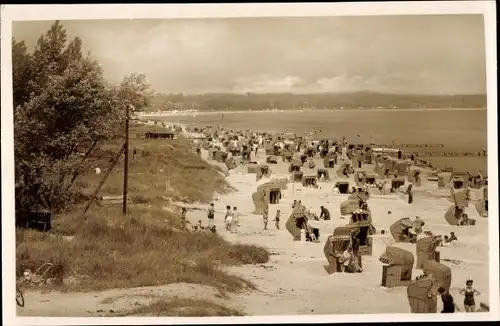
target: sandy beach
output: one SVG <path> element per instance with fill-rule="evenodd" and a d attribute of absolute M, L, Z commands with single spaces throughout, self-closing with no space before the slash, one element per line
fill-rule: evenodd
<path fill-rule="evenodd" d="M 335 227 L 345 225 L 348 221 L 340 217 L 340 204 L 349 195 L 332 195 L 332 189 L 337 175 L 332 171 L 332 180 L 319 183 L 320 189 L 302 187 L 299 183 L 289 183 L 279 204 L 270 205 L 270 218 L 268 230 L 263 230 L 262 216 L 253 214 L 252 194 L 259 184 L 266 182 L 266 178 L 256 182 L 255 174 L 248 174 L 244 165 L 228 171 L 227 181 L 237 190 L 227 195 L 216 195 L 214 199 L 216 211 L 215 223 L 219 234 L 230 242 L 261 245 L 272 253 L 270 261 L 262 265 L 250 265 L 227 268 L 231 273 L 242 276 L 256 285 L 257 291 L 244 292 L 226 297 L 211 287 L 179 283 L 156 287 L 121 289 L 92 293 L 54 293 L 29 292 L 26 296 L 26 307 L 17 309 L 19 316 L 104 316 L 125 311 L 159 298 L 186 297 L 206 298 L 243 311 L 247 315 L 343 314 L 410 313 L 405 287 L 387 288 L 381 286 L 382 263 L 377 260 L 384 251 L 387 244 L 394 244 L 390 233 L 373 235 L 373 255 L 363 257 L 363 274 L 328 274 L 323 267 L 328 264 L 323 251 L 325 240 L 333 231 Z M 488 279 L 488 219 L 479 216 L 472 204 L 465 211 L 478 222 L 474 227 L 451 226 L 444 220 L 444 214 L 450 205 L 449 190 L 438 189 L 435 183 L 423 182 L 422 187 L 415 188 L 414 204 L 407 204 L 401 195 L 394 194 L 381 196 L 376 189 L 368 203 L 372 213 L 373 224 L 379 230 L 388 231 L 391 224 L 401 218 L 420 216 L 425 222 L 424 230 L 443 235 L 454 232 L 460 240 L 446 247 L 440 247 L 441 262 L 452 269 L 452 285 L 450 291 L 461 307 L 462 300 L 458 292 L 464 285 L 466 280 L 472 278 L 481 294 L 476 300 L 487 303 L 489 294 Z M 318 214 L 321 205 L 327 207 L 332 215 L 329 221 L 319 220 L 320 243 L 293 241 L 291 236 L 285 228 L 285 224 L 291 212 L 294 199 L 301 200 L 305 207 Z M 242 215 L 237 233 L 230 233 L 224 229 L 224 211 L 226 205 L 237 206 Z M 188 219 L 194 225 L 199 219 L 206 226 L 206 205 L 188 205 Z M 289 177 L 288 163 L 271 164 L 272 178 Z M 416 244 L 398 243 L 395 245 L 415 254 Z M 277 209 L 281 210 L 280 230 L 276 230 L 273 220 Z M 259 162 L 265 162 L 265 154 L 262 148 L 258 155 Z M 413 278 L 421 274 L 421 270 L 413 270 Z M 478 198 L 479 192 L 473 191 L 472 198 Z M 207 151 L 202 150 L 202 157 L 207 159 Z M 314 158 L 317 165 L 322 163 L 322 159 Z M 213 164 L 224 167 L 223 164 L 208 160 Z M 374 166 L 366 165 L 366 171 Z M 352 175 L 349 181 L 353 183 Z"/>

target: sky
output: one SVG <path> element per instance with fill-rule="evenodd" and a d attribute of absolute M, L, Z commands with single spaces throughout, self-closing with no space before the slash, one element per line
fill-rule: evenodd
<path fill-rule="evenodd" d="M 116 84 L 129 72 L 143 72 L 156 92 L 198 94 L 205 93 L 278 93 L 282 92 L 301 93 L 365 91 L 416 94 L 467 94 L 486 93 L 486 54 L 483 16 L 479 15 L 423 15 L 419 16 L 372 16 L 261 18 L 118 20 L 84 20 L 62 21 L 70 40 L 77 35 L 82 39 L 84 50 L 90 50 L 93 57 L 100 61 L 106 78 Z M 37 38 L 49 28 L 51 21 L 13 22 L 13 36 L 18 40 L 25 40 L 31 50 L 35 46 Z"/>

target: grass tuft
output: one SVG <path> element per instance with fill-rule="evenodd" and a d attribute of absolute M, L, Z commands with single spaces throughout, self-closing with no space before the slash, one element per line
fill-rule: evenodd
<path fill-rule="evenodd" d="M 229 308 L 224 306 L 207 300 L 187 299 L 174 299 L 168 301 L 162 300 L 156 301 L 148 305 L 130 311 L 122 312 L 112 315 L 115 316 L 145 316 L 168 317 L 200 317 L 223 316 L 243 316 L 243 313 L 237 310 Z"/>

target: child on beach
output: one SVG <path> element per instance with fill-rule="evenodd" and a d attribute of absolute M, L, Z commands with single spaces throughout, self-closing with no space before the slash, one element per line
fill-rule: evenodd
<path fill-rule="evenodd" d="M 238 211 L 236 206 L 234 206 L 233 209 L 233 213 L 231 219 L 231 224 L 230 229 L 231 233 L 236 233 L 239 225 L 239 219 L 240 215 Z"/>
<path fill-rule="evenodd" d="M 413 226 L 414 232 L 418 235 L 422 233 L 423 231 L 423 227 L 425 224 L 425 222 L 418 217 L 420 216 L 416 216 L 414 223 L 413 221 Z"/>
<path fill-rule="evenodd" d="M 228 206 L 227 204 L 226 209 L 224 220 L 226 223 L 228 216 L 230 216 L 232 213 L 231 207 L 229 204 Z"/>
<path fill-rule="evenodd" d="M 194 231 L 200 231 L 204 229 L 203 224 L 202 226 L 202 222 L 200 219 L 197 224 L 192 226 Z"/>
<path fill-rule="evenodd" d="M 274 220 L 275 222 L 276 229 L 279 230 L 280 216 L 280 210 L 278 209 Z"/>
<path fill-rule="evenodd" d="M 232 213 L 231 206 L 229 205 L 226 206 L 225 220 L 226 230 L 230 231 L 232 217 Z"/>
<path fill-rule="evenodd" d="M 263 216 L 264 230 L 267 230 L 268 220 L 269 209 L 267 204 L 265 204 L 264 207 L 263 212 Z"/>

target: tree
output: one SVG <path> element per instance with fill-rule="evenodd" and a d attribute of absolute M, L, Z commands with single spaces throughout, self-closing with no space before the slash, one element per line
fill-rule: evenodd
<path fill-rule="evenodd" d="M 32 77 L 32 57 L 28 52 L 24 41 L 18 42 L 13 38 L 12 41 L 12 60 L 13 82 L 13 103 L 14 110 L 20 105 L 29 100 L 30 92 L 27 86 Z"/>
<path fill-rule="evenodd" d="M 30 209 L 35 199 L 45 207 L 52 210 L 62 209 L 69 204 L 74 193 L 68 191 L 77 174 L 82 162 L 78 152 L 83 148 L 92 149 L 98 141 L 111 137 L 116 127 L 119 105 L 119 92 L 108 87 L 99 64 L 89 56 L 83 57 L 81 52 L 82 42 L 76 37 L 66 48 L 66 31 L 57 21 L 49 31 L 40 37 L 34 51 L 33 55 L 29 55 L 23 42 L 18 43 L 13 40 L 15 54 L 14 75 L 16 79 L 14 91 L 18 105 L 14 115 L 16 174 L 16 200 L 19 208 Z M 31 69 L 25 73 L 26 62 L 30 62 Z"/>
<path fill-rule="evenodd" d="M 145 75 L 141 73 L 131 73 L 125 77 L 121 83 L 118 91 L 120 100 L 122 105 L 132 107 L 134 111 L 142 111 L 151 104 L 151 100 L 152 94 L 151 85 L 148 83 Z"/>

